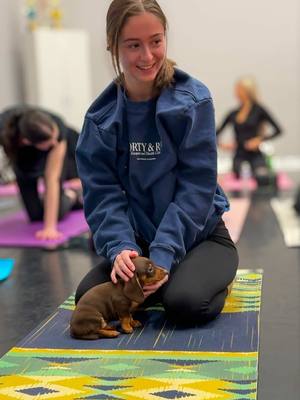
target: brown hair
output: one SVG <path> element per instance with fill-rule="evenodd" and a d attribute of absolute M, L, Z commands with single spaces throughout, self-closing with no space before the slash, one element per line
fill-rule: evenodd
<path fill-rule="evenodd" d="M 145 12 L 148 12 L 156 16 L 161 22 L 166 33 L 167 27 L 167 20 L 165 15 L 156 0 L 113 0 L 109 7 L 107 14 L 106 21 L 107 48 L 111 53 L 113 67 L 117 75 L 116 83 L 124 85 L 124 78 L 121 70 L 118 51 L 118 47 L 119 37 L 126 22 L 130 17 L 139 15 Z M 159 90 L 170 85 L 173 80 L 175 62 L 167 58 L 165 58 L 164 62 L 159 72 L 156 77 L 154 85 Z"/>
<path fill-rule="evenodd" d="M 5 121 L 3 127 L 3 147 L 10 161 L 14 162 L 16 159 L 22 139 L 27 139 L 34 145 L 35 145 L 48 140 L 51 138 L 51 132 L 56 124 L 49 115 L 40 111 L 29 109 L 25 110 L 16 110 L 9 115 Z"/>

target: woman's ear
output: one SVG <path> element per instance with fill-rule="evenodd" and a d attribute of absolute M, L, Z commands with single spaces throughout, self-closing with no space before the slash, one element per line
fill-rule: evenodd
<path fill-rule="evenodd" d="M 137 277 L 135 273 L 132 278 L 130 278 L 128 282 L 125 282 L 124 287 L 124 292 L 125 296 L 129 298 L 129 299 L 138 303 L 142 303 L 144 300 L 144 295 L 143 290 Z"/>

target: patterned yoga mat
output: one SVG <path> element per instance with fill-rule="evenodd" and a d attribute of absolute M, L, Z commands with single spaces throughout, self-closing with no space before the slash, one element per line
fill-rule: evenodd
<path fill-rule="evenodd" d="M 101 339 L 94 341 L 78 341 L 69 337 L 68 324 L 73 306 L 73 297 L 69 298 L 50 319 L 27 337 L 0 360 L 0 399 L 83 399 L 103 399 L 107 400 L 120 399 L 132 400 L 187 399 L 250 400 L 256 399 L 257 383 L 259 321 L 262 275 L 261 271 L 252 271 L 240 270 L 222 314 L 215 320 L 205 325 L 181 329 L 166 321 L 163 308 L 159 306 L 149 308 L 144 312 L 143 327 L 135 330 L 131 335 L 122 334 L 116 339 Z"/>

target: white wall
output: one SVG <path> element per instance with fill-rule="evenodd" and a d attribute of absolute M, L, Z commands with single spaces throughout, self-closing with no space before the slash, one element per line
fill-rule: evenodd
<path fill-rule="evenodd" d="M 235 105 L 235 100 L 233 96 L 233 84 L 240 75 L 252 74 L 256 79 L 260 90 L 261 100 L 270 110 L 284 128 L 284 136 L 274 142 L 278 153 L 287 154 L 299 154 L 300 146 L 299 136 L 300 132 L 300 5 L 299 0 L 290 0 L 286 2 L 278 2 L 271 0 L 256 0 L 248 1 L 228 0 L 224 1 L 214 0 L 206 1 L 192 0 L 178 1 L 176 7 L 172 7 L 172 0 L 161 0 L 169 20 L 170 28 L 170 53 L 177 61 L 179 66 L 189 71 L 207 84 L 213 94 L 216 110 L 216 118 L 219 123 L 229 108 Z"/>
<path fill-rule="evenodd" d="M 107 8 L 111 1 L 105 0 L 60 0 L 64 11 L 64 26 L 67 28 L 78 28 L 87 30 L 90 34 L 91 50 L 92 87 L 92 94 L 94 99 L 99 94 L 114 77 L 111 66 L 109 52 L 106 52 L 105 23 Z"/>
<path fill-rule="evenodd" d="M 283 137 L 275 141 L 277 154 L 298 154 L 300 149 L 299 139 L 300 127 L 300 0 L 289 0 L 285 2 L 266 0 L 241 1 L 237 0 L 159 0 L 168 18 L 170 27 L 169 36 L 169 56 L 175 60 L 180 68 L 184 69 L 203 81 L 210 89 L 214 97 L 217 123 L 235 103 L 233 95 L 233 84 L 237 77 L 246 74 L 254 75 L 259 85 L 262 101 L 272 112 L 284 128 L 285 133 Z M 92 68 L 92 94 L 95 98 L 112 78 L 113 74 L 108 53 L 105 49 L 105 17 L 110 0 L 61 0 L 64 13 L 64 27 L 86 29 L 91 36 Z M 17 0 L 0 0 L 5 6 L 0 15 L 2 37 L 1 52 L 0 76 L 4 82 L 4 95 L 1 87 L 1 106 L 5 99 L 18 99 L 22 95 L 18 72 L 18 57 L 15 51 L 16 46 L 14 40 L 17 27 L 8 25 L 17 23 L 10 13 L 16 8 Z M 8 59 L 3 60 L 2 55 L 8 53 Z"/>
<path fill-rule="evenodd" d="M 26 103 L 35 105 L 50 110 L 63 116 L 64 120 L 71 126 L 77 130 L 81 130 L 85 113 L 92 101 L 91 90 L 90 47 L 89 36 L 85 30 L 79 29 L 54 29 L 44 26 L 36 29 L 32 32 L 28 32 L 24 37 L 24 55 L 23 60 L 25 83 L 25 99 Z"/>
<path fill-rule="evenodd" d="M 23 93 L 22 80 L 20 47 L 21 45 L 19 21 L 20 23 L 20 13 L 19 0 L 0 0 L 0 39 L 1 37 L 0 46 L 0 110 L 7 106 L 21 101 Z"/>

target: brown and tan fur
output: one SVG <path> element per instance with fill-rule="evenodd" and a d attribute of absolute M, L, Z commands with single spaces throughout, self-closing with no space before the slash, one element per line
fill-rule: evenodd
<path fill-rule="evenodd" d="M 107 282 L 97 285 L 86 292 L 79 300 L 71 318 L 70 325 L 70 333 L 72 337 L 79 339 L 97 339 L 101 337 L 116 337 L 121 333 L 114 328 L 110 326 L 109 322 L 115 320 L 120 320 L 122 331 L 126 333 L 131 333 L 134 329 L 142 324 L 138 321 L 133 319 L 131 314 L 137 306 L 144 301 L 143 286 L 153 284 L 164 278 L 167 272 L 163 269 L 157 266 L 150 260 L 144 257 L 137 257 L 132 259 L 135 266 L 134 276 L 127 283 L 120 279 L 117 284 L 111 282 Z"/>

